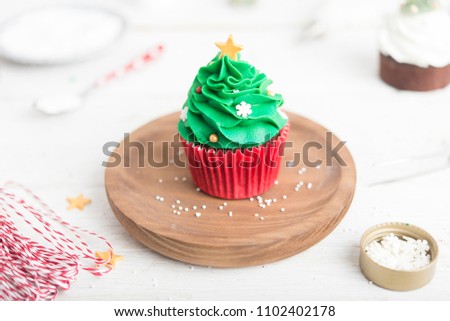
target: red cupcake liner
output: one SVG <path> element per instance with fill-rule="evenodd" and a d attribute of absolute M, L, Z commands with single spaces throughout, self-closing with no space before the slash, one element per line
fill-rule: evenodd
<path fill-rule="evenodd" d="M 285 142 L 287 137 L 290 125 L 288 123 L 280 132 L 277 136 L 265 144 L 260 146 L 251 148 L 234 150 L 221 150 L 194 144 L 185 140 L 180 135 L 180 139 L 184 148 L 190 170 L 194 183 L 204 192 L 212 196 L 225 199 L 240 199 L 247 198 L 262 194 L 272 187 L 278 175 L 284 149 Z"/>

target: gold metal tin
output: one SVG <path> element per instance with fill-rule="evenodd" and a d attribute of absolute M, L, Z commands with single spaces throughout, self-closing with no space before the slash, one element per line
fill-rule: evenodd
<path fill-rule="evenodd" d="M 424 286 L 431 281 L 434 275 L 436 267 L 439 252 L 437 243 L 433 237 L 426 231 L 416 226 L 410 224 L 397 222 L 390 222 L 377 225 L 367 230 L 363 235 L 360 244 L 360 268 L 364 275 L 372 282 L 379 286 L 390 290 L 403 291 L 407 291 L 417 289 Z M 365 251 L 366 246 L 371 242 L 382 238 L 391 233 L 398 236 L 405 236 L 417 239 L 423 239 L 428 241 L 430 249 L 430 254 L 431 260 L 430 264 L 420 269 L 411 271 L 399 270 L 395 270 L 382 266 L 371 259 Z"/>

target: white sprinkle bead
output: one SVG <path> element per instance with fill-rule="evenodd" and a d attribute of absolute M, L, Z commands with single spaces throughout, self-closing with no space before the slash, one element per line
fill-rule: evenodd
<path fill-rule="evenodd" d="M 171 206 L 174 210 L 176 207 L 173 203 Z"/>
<path fill-rule="evenodd" d="M 312 187 L 312 183 L 308 183 L 307 186 L 308 189 L 311 189 Z"/>
<path fill-rule="evenodd" d="M 202 205 L 202 209 L 206 209 L 208 207 L 206 205 Z"/>
<path fill-rule="evenodd" d="M 177 210 L 173 210 L 173 213 L 176 214 L 177 212 Z"/>
<path fill-rule="evenodd" d="M 275 198 L 272 200 L 275 204 L 277 201 L 277 199 Z"/>
<path fill-rule="evenodd" d="M 259 213 L 255 213 L 254 216 L 257 217 L 259 216 Z"/>
<path fill-rule="evenodd" d="M 180 204 L 180 200 L 176 200 L 176 204 Z"/>
<path fill-rule="evenodd" d="M 281 212 L 285 212 L 285 208 L 281 208 L 280 210 Z"/>
<path fill-rule="evenodd" d="M 186 207 L 184 210 L 186 212 L 190 211 L 188 210 L 190 209 Z"/>
<path fill-rule="evenodd" d="M 176 214 L 178 215 L 181 215 L 181 212 L 179 211 L 178 210 Z"/>
<path fill-rule="evenodd" d="M 221 205 L 217 208 L 219 208 L 219 210 L 223 210 L 224 207 Z"/>
<path fill-rule="evenodd" d="M 177 181 L 178 181 L 179 178 L 178 177 L 174 177 L 174 180 Z"/>
<path fill-rule="evenodd" d="M 260 217 L 260 220 L 264 220 L 264 217 Z"/>
<path fill-rule="evenodd" d="M 232 211 L 229 211 L 228 214 L 230 217 L 234 214 L 233 213 Z"/>
<path fill-rule="evenodd" d="M 188 179 L 186 177 L 182 177 L 182 181 L 186 181 Z"/>
<path fill-rule="evenodd" d="M 196 191 L 199 192 L 202 190 L 200 188 L 196 188 Z"/>
<path fill-rule="evenodd" d="M 252 197 L 249 199 L 252 203 L 254 200 L 254 198 Z"/>
<path fill-rule="evenodd" d="M 283 195 L 282 197 L 285 201 L 287 199 L 287 195 Z"/>
<path fill-rule="evenodd" d="M 279 181 L 277 180 L 275 180 L 274 184 L 277 185 L 279 184 Z"/>
<path fill-rule="evenodd" d="M 163 180 L 161 179 L 157 180 L 160 182 L 158 183 L 163 183 Z"/>
<path fill-rule="evenodd" d="M 380 240 L 376 240 L 367 245 L 365 249 L 366 252 L 369 257 L 379 264 L 385 267 L 396 270 L 403 270 L 410 271 L 419 269 L 431 263 L 431 260 L 429 252 L 430 248 L 427 240 L 418 240 L 404 236 L 400 238 L 392 233 L 385 236 Z"/>
<path fill-rule="evenodd" d="M 201 213 L 200 212 L 196 212 L 195 215 L 197 218 L 201 216 Z"/>
<path fill-rule="evenodd" d="M 197 206 L 193 205 L 195 206 L 192 206 L 192 209 L 195 210 L 197 209 Z"/>
<path fill-rule="evenodd" d="M 160 200 L 160 196 L 157 195 L 155 198 L 157 199 L 155 200 Z"/>
<path fill-rule="evenodd" d="M 160 197 L 159 199 L 162 203 L 164 201 L 164 197 Z"/>
<path fill-rule="evenodd" d="M 224 202 L 223 205 L 226 206 L 228 205 L 227 202 Z"/>
<path fill-rule="evenodd" d="M 183 210 L 183 207 L 181 206 L 178 207 L 179 210 Z"/>

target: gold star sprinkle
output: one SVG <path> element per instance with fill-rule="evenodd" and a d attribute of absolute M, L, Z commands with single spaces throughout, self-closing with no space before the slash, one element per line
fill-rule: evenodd
<path fill-rule="evenodd" d="M 80 194 L 78 197 L 74 198 L 67 198 L 67 203 L 68 201 L 69 205 L 67 209 L 70 210 L 76 208 L 82 211 L 86 205 L 91 203 L 92 202 L 91 199 L 84 198 L 83 194 Z"/>
<path fill-rule="evenodd" d="M 218 142 L 218 138 L 217 134 L 214 134 L 214 133 L 209 136 L 209 141 L 213 143 L 214 143 Z"/>
<path fill-rule="evenodd" d="M 97 258 L 101 259 L 107 262 L 103 264 L 107 266 L 108 267 L 115 267 L 116 263 L 124 259 L 124 257 L 119 255 L 115 255 L 112 251 L 107 251 L 105 252 L 96 252 L 95 254 L 96 258 Z M 112 258 L 111 256 L 112 253 Z"/>
<path fill-rule="evenodd" d="M 217 42 L 215 43 L 217 47 L 221 50 L 220 58 L 224 57 L 225 55 L 229 56 L 232 60 L 237 60 L 237 53 L 243 49 L 243 46 L 235 44 L 232 35 L 230 35 L 225 43 Z"/>

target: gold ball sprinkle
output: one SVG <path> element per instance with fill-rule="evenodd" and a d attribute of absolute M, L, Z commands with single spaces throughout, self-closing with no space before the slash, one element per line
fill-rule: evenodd
<path fill-rule="evenodd" d="M 271 91 L 272 90 L 267 90 L 267 95 L 270 96 L 275 96 L 275 92 Z"/>
<path fill-rule="evenodd" d="M 214 143 L 218 142 L 218 138 L 217 134 L 214 134 L 214 133 L 209 136 L 209 141 L 213 143 Z"/>

